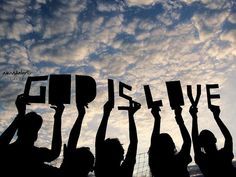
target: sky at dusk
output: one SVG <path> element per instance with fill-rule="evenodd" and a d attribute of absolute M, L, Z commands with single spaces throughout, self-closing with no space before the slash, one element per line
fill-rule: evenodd
<path fill-rule="evenodd" d="M 75 101 L 75 75 L 87 75 L 92 77 L 96 80 L 97 88 L 97 94 L 95 100 L 89 104 L 85 117 L 78 146 L 89 146 L 93 152 L 96 133 L 102 117 L 104 104 L 108 98 L 107 79 L 113 79 L 115 92 L 115 106 L 110 116 L 107 132 L 107 137 L 118 137 L 126 150 L 129 142 L 127 111 L 117 109 L 117 106 L 125 106 L 128 102 L 119 96 L 119 81 L 132 86 L 132 91 L 126 92 L 136 101 L 142 104 L 142 108 L 135 114 L 135 118 L 138 134 L 138 153 L 147 152 L 150 144 L 150 139 L 153 126 L 153 118 L 147 106 L 143 86 L 149 84 L 155 100 L 162 99 L 163 103 L 161 114 L 162 118 L 161 127 L 161 132 L 166 132 L 171 135 L 178 149 L 181 149 L 182 141 L 178 127 L 175 121 L 173 111 L 170 107 L 165 82 L 180 80 L 184 96 L 183 117 L 190 134 L 192 120 L 188 111 L 190 104 L 187 94 L 186 85 L 192 85 L 194 95 L 197 83 L 202 85 L 202 92 L 198 107 L 199 113 L 199 129 L 209 129 L 214 133 L 218 140 L 217 144 L 219 149 L 223 146 L 224 138 L 219 130 L 207 105 L 206 84 L 219 84 L 219 89 L 214 89 L 214 93 L 220 94 L 221 98 L 213 102 L 221 107 L 221 117 L 233 136 L 234 144 L 234 152 L 236 156 L 236 100 L 236 11 L 236 2 L 232 0 L 182 0 L 176 1 L 166 0 L 19 0 L 0 0 L 0 115 L 0 135 L 14 119 L 17 112 L 14 103 L 18 94 L 23 93 L 27 76 L 40 76 L 54 74 L 71 74 L 72 78 L 71 103 L 66 105 L 62 120 L 62 131 L 63 143 L 67 142 L 70 130 L 77 116 L 77 111 Z M 37 146 L 43 146 L 50 147 L 53 123 L 53 111 L 46 100 L 46 104 L 32 104 L 27 107 L 28 111 L 32 110 L 41 114 L 44 120 L 43 126 L 40 131 Z M 47 87 L 46 98 L 48 98 L 48 82 L 46 81 L 32 87 L 32 94 L 38 95 L 40 84 Z M 17 75 L 11 74 L 13 72 L 21 72 Z"/>

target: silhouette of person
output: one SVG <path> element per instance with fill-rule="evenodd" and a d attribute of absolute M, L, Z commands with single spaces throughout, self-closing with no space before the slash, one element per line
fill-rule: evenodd
<path fill-rule="evenodd" d="M 104 114 L 100 125 L 97 132 L 95 146 L 95 173 L 96 177 L 132 177 L 133 173 L 134 166 L 136 161 L 137 145 L 138 141 L 136 127 L 134 119 L 134 115 L 137 110 L 142 106 L 137 102 L 131 101 L 128 112 L 129 122 L 129 134 L 130 142 L 127 153 L 124 159 L 124 150 L 121 143 L 120 143 L 119 139 L 115 138 L 109 138 L 105 140 L 106 132 L 107 125 L 109 116 L 112 109 L 112 105 L 110 101 L 107 101 L 104 106 Z"/>
<path fill-rule="evenodd" d="M 175 145 L 170 135 L 166 133 L 160 133 L 160 129 L 161 117 L 159 113 L 160 109 L 161 108 L 153 106 L 151 112 L 154 117 L 154 125 L 152 134 L 151 139 L 151 144 L 149 150 L 149 165 L 151 173 L 153 177 L 174 177 L 172 176 L 188 177 L 190 176 L 187 167 L 192 160 L 190 155 L 191 143 L 191 138 L 186 128 L 181 114 L 182 108 L 178 106 L 175 110 L 175 119 L 179 127 L 183 140 L 183 144 L 179 152 L 177 152 Z"/>
<path fill-rule="evenodd" d="M 26 104 L 27 104 L 25 96 L 22 94 L 17 96 L 17 98 L 15 103 L 18 111 L 18 113 L 16 117 L 7 129 L 1 134 L 0 139 L 0 153 L 1 159 L 0 161 L 1 173 L 10 176 L 41 176 L 45 173 L 52 172 L 50 167 L 43 163 L 46 162 L 51 162 L 59 156 L 61 149 L 61 142 L 62 144 L 61 135 L 61 117 L 64 109 L 64 105 L 52 106 L 51 108 L 55 109 L 53 135 L 51 149 L 39 147 L 36 147 L 34 144 L 38 137 L 38 132 L 41 127 L 43 120 L 41 116 L 34 112 L 30 112 L 25 115 L 26 109 Z M 16 132 L 17 132 L 17 136 L 16 140 L 12 144 L 11 142 Z"/>
<path fill-rule="evenodd" d="M 198 110 L 196 106 L 191 106 L 189 111 L 193 119 L 192 124 L 192 138 L 195 156 L 195 161 L 198 166 L 205 177 L 217 177 L 215 176 L 224 177 L 236 177 L 236 173 L 235 169 L 232 164 L 232 160 L 234 156 L 233 153 L 233 142 L 232 137 L 229 131 L 225 125 L 222 121 L 219 116 L 220 114 L 220 110 L 219 106 L 211 106 L 210 109 L 216 122 L 220 129 L 225 139 L 224 146 L 222 149 L 218 150 L 216 144 L 217 140 L 213 133 L 209 130 L 205 129 L 198 133 L 198 118 L 197 114 Z"/>
<path fill-rule="evenodd" d="M 78 102 L 77 107 L 78 113 L 79 113 L 77 118 L 71 130 L 67 146 L 65 144 L 64 147 L 64 158 L 62 163 L 60 167 L 61 173 L 62 176 L 79 177 L 87 177 L 90 171 L 93 171 L 94 160 L 94 156 L 91 151 L 89 147 L 84 147 L 76 148 L 77 144 L 80 134 L 81 128 L 85 113 L 85 108 L 84 104 L 79 104 Z"/>

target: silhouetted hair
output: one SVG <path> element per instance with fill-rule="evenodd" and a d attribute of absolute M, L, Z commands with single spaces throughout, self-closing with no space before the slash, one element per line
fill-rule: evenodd
<path fill-rule="evenodd" d="M 81 165 L 89 167 L 92 169 L 93 168 L 94 160 L 94 156 L 90 150 L 90 148 L 88 147 L 79 147 L 81 148 L 77 148 L 75 151 L 75 155 L 74 153 L 75 159 L 81 159 L 79 160 L 81 163 Z M 78 160 L 77 161 L 78 163 Z"/>
<path fill-rule="evenodd" d="M 217 140 L 212 132 L 206 129 L 205 129 L 201 131 L 198 137 L 198 139 L 200 147 L 206 147 L 208 145 L 212 145 L 216 143 L 217 141 Z"/>
<path fill-rule="evenodd" d="M 43 121 L 41 116 L 35 112 L 31 112 L 27 113 L 24 117 L 23 122 L 22 120 L 22 125 L 20 126 L 30 126 L 34 128 L 39 130 L 41 127 Z"/>
<path fill-rule="evenodd" d="M 166 133 L 162 133 L 158 135 L 155 142 L 152 142 L 152 144 L 149 149 L 148 156 L 149 154 L 149 166 L 152 174 L 154 175 L 156 174 L 158 169 L 156 169 L 156 165 L 159 163 L 164 162 L 164 158 L 166 160 L 170 159 L 167 157 L 173 156 L 175 155 L 177 151 L 174 143 L 170 135 Z"/>
<path fill-rule="evenodd" d="M 90 148 L 88 147 L 81 147 L 79 148 L 78 148 L 73 151 L 68 150 L 66 150 L 70 152 L 66 152 L 62 165 L 63 170 L 69 170 L 70 173 L 77 173 L 77 171 L 80 171 L 81 174 L 82 170 L 84 173 L 89 173 L 87 172 L 93 171 L 94 161 L 94 156 L 90 150 Z"/>
<path fill-rule="evenodd" d="M 103 143 L 103 151 L 106 155 L 106 158 L 118 159 L 123 160 L 124 151 L 123 147 L 118 138 L 110 138 L 106 139 Z"/>
<path fill-rule="evenodd" d="M 34 112 L 30 112 L 26 114 L 22 119 L 20 123 L 17 135 L 20 137 L 21 136 L 25 136 L 29 137 L 32 136 L 36 136 L 36 135 L 41 127 L 43 122 L 43 120 L 41 116 Z M 34 137 L 34 140 L 38 139 L 36 138 L 38 137 Z"/>
<path fill-rule="evenodd" d="M 176 153 L 176 149 L 175 144 L 173 141 L 173 140 L 169 134 L 165 133 L 162 133 L 158 135 L 156 141 L 154 142 L 153 143 L 149 150 L 149 153 L 155 152 L 164 153 L 170 154 L 174 155 Z"/>

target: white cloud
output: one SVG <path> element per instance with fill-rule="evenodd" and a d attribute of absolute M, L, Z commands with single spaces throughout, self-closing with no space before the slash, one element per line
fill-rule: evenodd
<path fill-rule="evenodd" d="M 63 16 L 63 19 L 60 17 L 59 16 L 56 20 L 55 18 L 47 22 L 49 23 L 46 26 L 45 32 L 44 35 L 45 38 L 49 38 L 54 35 L 62 34 L 67 33 L 71 33 L 75 31 L 77 27 L 77 15 L 75 14 L 66 14 L 64 18 Z"/>
<path fill-rule="evenodd" d="M 11 38 L 15 39 L 19 41 L 21 37 L 21 35 L 23 35 L 29 33 L 33 31 L 33 28 L 31 24 L 27 23 L 28 22 L 24 20 L 21 20 L 17 21 L 17 22 L 13 24 L 13 26 L 11 30 L 12 30 L 12 33 L 8 33 L 8 38 L 10 38 L 11 40 Z"/>
<path fill-rule="evenodd" d="M 32 64 L 29 58 L 28 53 L 28 49 L 24 46 L 21 45 L 17 43 L 11 42 L 7 42 L 9 43 L 3 43 L 0 50 L 0 58 L 3 58 L 6 62 L 4 66 L 5 67 L 9 69 L 26 69 L 30 70 L 32 68 Z"/>
<path fill-rule="evenodd" d="M 113 12 L 117 11 L 119 12 L 123 11 L 124 2 L 122 1 L 114 1 L 109 3 L 109 1 L 105 2 L 107 1 L 99 1 L 97 4 L 97 9 L 101 12 Z"/>
<path fill-rule="evenodd" d="M 68 42 L 67 38 L 60 38 L 53 41 L 46 43 L 48 42 L 43 42 L 40 44 L 34 45 L 31 50 L 31 54 L 33 58 L 37 61 L 48 61 L 53 60 L 53 62 L 61 64 L 65 64 L 70 61 L 72 62 L 75 61 L 80 61 L 84 59 L 88 56 L 90 52 L 95 50 L 94 45 L 87 42 L 89 41 L 76 41 Z"/>
<path fill-rule="evenodd" d="M 56 62 L 65 64 L 69 61 L 73 62 L 76 61 L 80 61 L 87 58 L 90 54 L 94 52 L 104 45 L 109 46 L 121 28 L 122 16 L 112 18 L 106 22 L 102 28 L 101 27 L 104 20 L 103 17 L 99 17 L 90 23 L 84 23 L 82 26 L 83 34 L 88 37 L 78 36 L 80 37 L 74 36 L 62 36 L 48 42 L 46 40 L 41 42 L 42 43 L 37 44 L 32 47 L 32 55 L 35 59 L 39 61 L 44 60 L 49 60 L 53 59 L 55 63 Z M 59 32 L 55 31 L 56 35 Z"/>
<path fill-rule="evenodd" d="M 2 21 L 0 25 L 0 36 L 3 37 L 7 35 L 8 31 L 8 23 L 3 21 Z"/>
<path fill-rule="evenodd" d="M 154 3 L 158 0 L 127 0 L 128 5 L 133 6 L 145 5 L 149 5 Z"/>
<path fill-rule="evenodd" d="M 222 24 L 228 15 L 229 14 L 224 12 L 222 13 L 209 16 L 207 15 L 209 14 L 196 14 L 192 19 L 192 21 L 198 32 L 199 36 L 200 43 L 213 38 L 218 36 L 221 29 Z"/>
<path fill-rule="evenodd" d="M 201 3 L 206 7 L 213 10 L 225 8 L 227 8 L 231 5 L 232 1 L 222 0 L 181 0 L 184 2 L 188 4 L 191 4 L 196 2 Z"/>
<path fill-rule="evenodd" d="M 45 28 L 44 36 L 47 38 L 47 37 L 51 37 L 51 35 L 65 34 L 73 32 L 77 29 L 78 22 L 77 19 L 78 14 L 84 10 L 85 10 L 86 6 L 86 2 L 84 1 L 70 1 L 66 3 L 66 2 L 61 1 L 58 8 L 54 8 L 52 7 L 50 12 L 51 14 L 48 19 L 42 16 L 41 19 L 45 24 L 44 28 Z"/>
<path fill-rule="evenodd" d="M 232 23 L 236 23 L 236 13 L 233 13 L 229 15 L 228 20 Z"/>
<path fill-rule="evenodd" d="M 226 0 L 202 0 L 203 3 L 206 4 L 207 7 L 211 9 L 217 9 L 228 8 L 231 4 L 231 2 Z"/>
<path fill-rule="evenodd" d="M 134 35 L 135 34 L 135 30 L 138 24 L 139 20 L 138 19 L 134 19 L 134 20 L 126 25 L 123 25 L 122 27 L 122 31 L 123 31 L 129 34 Z"/>
<path fill-rule="evenodd" d="M 222 92 L 222 116 L 222 120 L 226 125 L 229 129 L 233 138 L 235 144 L 235 137 L 234 139 L 235 133 L 236 135 L 235 129 L 233 125 L 235 125 L 235 107 L 234 103 L 235 93 L 235 84 L 234 80 L 235 72 L 235 67 L 234 69 L 231 73 L 227 74 L 229 75 L 229 79 L 225 83 L 223 86 Z M 236 149 L 234 147 L 234 153 Z"/>
<path fill-rule="evenodd" d="M 234 29 L 231 30 L 222 34 L 221 36 L 221 40 L 225 40 L 230 42 L 234 45 L 235 45 L 236 39 L 236 30 Z"/>
<path fill-rule="evenodd" d="M 92 34 L 94 34 L 94 36 L 91 36 L 91 40 L 96 43 L 103 43 L 107 45 L 111 45 L 112 42 L 116 36 L 121 30 L 122 20 L 123 22 L 123 17 L 121 16 L 116 16 L 118 17 L 113 17 L 109 19 L 109 20 L 105 22 L 104 26 L 103 26 L 97 34 L 96 31 L 91 31 Z"/>
<path fill-rule="evenodd" d="M 29 2 L 25 1 L 19 1 L 15 2 L 11 1 L 9 1 L 2 4 L 2 11 L 0 14 L 0 19 L 4 22 L 0 24 L 0 34 L 1 36 L 4 35 L 8 38 L 17 40 L 19 41 L 21 37 L 21 35 L 24 35 L 28 33 L 32 32 L 32 25 L 27 22 L 27 18 L 26 20 L 25 17 L 26 10 L 29 4 Z"/>

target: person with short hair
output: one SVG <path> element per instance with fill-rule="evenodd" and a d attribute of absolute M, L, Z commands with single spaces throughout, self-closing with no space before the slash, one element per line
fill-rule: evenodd
<path fill-rule="evenodd" d="M 85 113 L 85 105 L 83 104 L 77 103 L 78 116 L 71 130 L 69 137 L 68 144 L 64 146 L 64 156 L 63 161 L 60 167 L 60 172 L 62 177 L 68 177 L 66 176 L 73 177 L 87 177 L 89 173 L 93 171 L 94 161 L 94 156 L 91 151 L 89 147 L 81 147 L 77 148 L 77 144 L 78 142 Z"/>
<path fill-rule="evenodd" d="M 62 140 L 61 135 L 61 119 L 64 108 L 64 105 L 60 104 L 61 105 L 52 106 L 53 109 L 55 109 L 54 122 L 52 143 L 50 149 L 45 147 L 36 147 L 35 143 L 38 137 L 38 133 L 42 125 L 43 121 L 41 116 L 35 112 L 30 112 L 26 114 L 26 107 L 27 101 L 25 96 L 22 94 L 17 96 L 17 98 L 15 103 L 18 111 L 18 113 L 16 117 L 7 129 L 1 134 L 0 139 L 0 163 L 1 173 L 11 177 L 14 176 L 23 176 L 27 177 L 54 174 L 55 171 L 53 167 L 46 165 L 45 162 L 50 162 L 54 160 L 59 156 L 61 149 Z M 17 137 L 15 141 L 11 143 L 12 139 L 17 131 Z"/>

